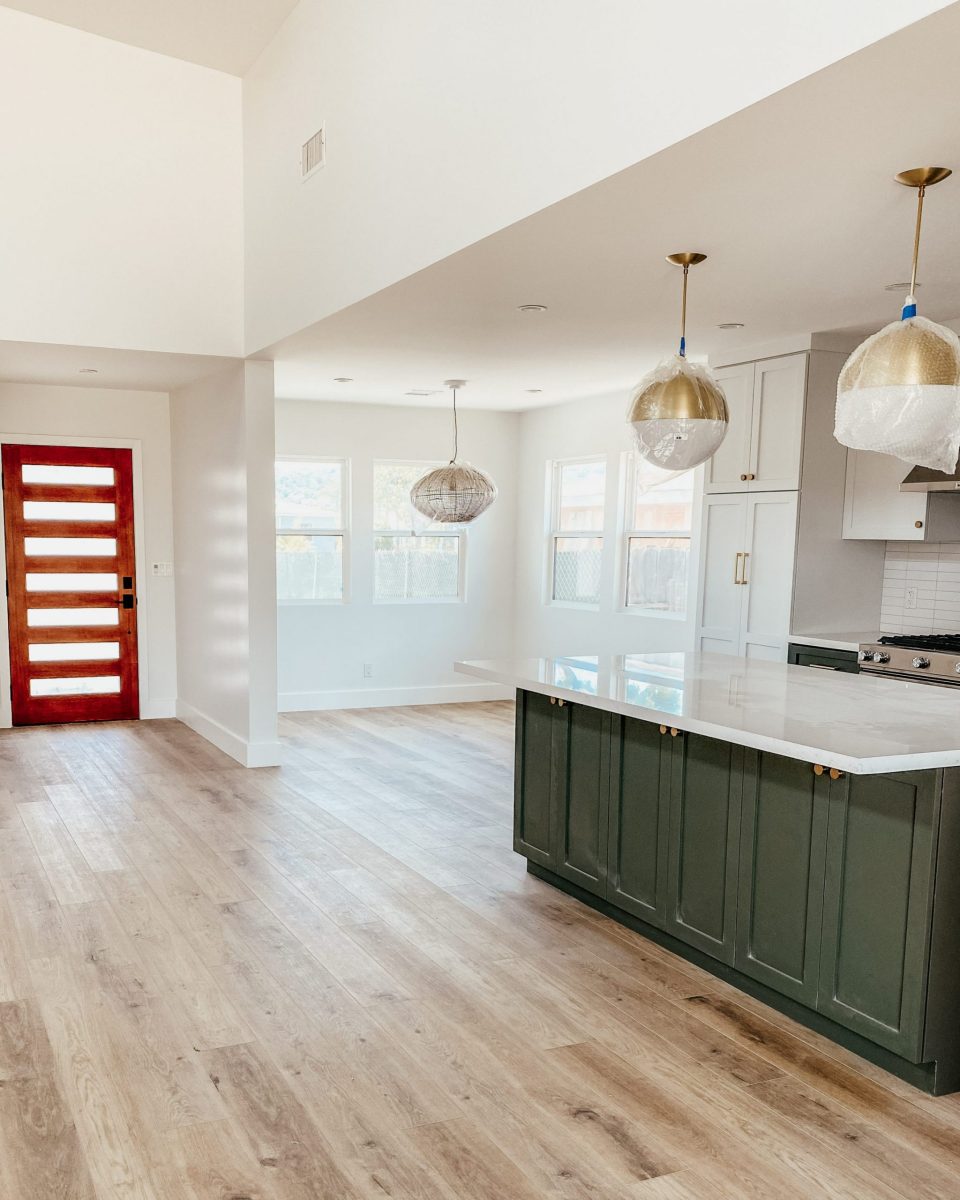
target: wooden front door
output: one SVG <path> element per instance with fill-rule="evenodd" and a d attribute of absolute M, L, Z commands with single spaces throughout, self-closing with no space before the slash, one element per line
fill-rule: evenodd
<path fill-rule="evenodd" d="M 127 449 L 8 445 L 2 447 L 12 711 L 14 725 L 130 719 L 139 717 L 135 560 L 132 493 L 132 453 Z"/>

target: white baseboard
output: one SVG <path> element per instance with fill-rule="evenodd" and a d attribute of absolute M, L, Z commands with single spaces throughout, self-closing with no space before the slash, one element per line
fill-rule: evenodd
<path fill-rule="evenodd" d="M 290 712 L 458 703 L 515 699 L 515 690 L 491 683 L 466 683 L 462 684 L 383 688 L 371 688 L 282 693 L 279 697 L 279 711 Z"/>
<path fill-rule="evenodd" d="M 140 702 L 140 719 L 168 719 L 177 717 L 177 701 L 173 699 L 153 699 Z"/>
<path fill-rule="evenodd" d="M 176 703 L 176 718 L 242 765 L 248 767 L 278 766 L 282 758 L 280 741 L 256 742 L 248 741 L 205 714 L 178 699 Z"/>

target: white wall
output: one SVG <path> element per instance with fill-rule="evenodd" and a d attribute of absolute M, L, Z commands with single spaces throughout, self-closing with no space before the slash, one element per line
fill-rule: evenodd
<path fill-rule="evenodd" d="M 228 355 L 242 352 L 242 147 L 240 81 L 233 77 L 0 7 L 0 113 L 4 113 L 0 179 L 3 220 L 0 339 Z"/>
<path fill-rule="evenodd" d="M 624 588 L 621 533 L 624 521 L 625 472 L 622 468 L 624 453 L 631 451 L 631 437 L 626 415 L 629 396 L 626 392 L 525 412 L 521 417 L 516 558 L 515 652 L 519 656 L 587 654 L 618 654 L 642 651 L 693 649 L 699 527 L 694 527 L 691 554 L 691 581 L 686 619 L 648 615 L 624 609 L 622 602 Z M 548 547 L 547 466 L 552 460 L 606 455 L 607 481 L 600 608 L 596 609 L 563 607 L 544 603 Z M 698 471 L 694 518 L 698 515 L 703 471 Z"/>
<path fill-rule="evenodd" d="M 434 0 L 302 0 L 243 81 L 248 353 L 267 345 L 677 141 L 940 8 L 944 0 L 810 0 L 802 5 L 743 0 L 733 5 L 697 0 L 671 5 L 612 0 L 587 5 L 580 0 L 492 0 L 471 4 Z M 304 184 L 299 177 L 299 145 L 325 121 L 329 163 Z"/>
<path fill-rule="evenodd" d="M 177 656 L 179 676 L 178 717 L 246 766 L 270 765 L 280 760 L 276 729 L 276 677 L 275 564 L 273 525 L 273 379 L 271 363 L 249 362 L 172 393 L 171 419 L 178 628 Z"/>
<path fill-rule="evenodd" d="M 276 455 L 348 458 L 352 477 L 352 519 L 348 545 L 350 596 L 344 604 L 280 604 L 278 618 L 280 709 L 364 706 L 494 698 L 508 693 L 453 673 L 452 663 L 458 659 L 503 657 L 512 653 L 514 547 L 518 414 L 464 410 L 460 417 L 461 457 L 491 474 L 500 489 L 497 501 L 466 533 L 466 599 L 464 603 L 394 604 L 373 602 L 372 488 L 374 459 L 445 461 L 450 456 L 451 422 L 450 411 L 326 402 L 277 401 Z M 373 664 L 373 677 L 363 679 L 363 663 Z"/>
<path fill-rule="evenodd" d="M 149 563 L 173 561 L 173 538 L 170 460 L 170 419 L 168 395 L 160 393 L 9 383 L 0 383 L 0 441 L 32 441 L 69 444 L 107 444 L 133 448 L 138 581 L 138 637 L 141 680 L 141 715 L 145 717 L 173 717 L 177 692 L 175 600 L 172 578 L 151 576 Z M 9 687 L 10 681 L 5 604 L 1 604 L 0 615 L 0 726 L 10 726 Z M 5 576 L 5 558 L 0 554 L 0 577 Z"/>

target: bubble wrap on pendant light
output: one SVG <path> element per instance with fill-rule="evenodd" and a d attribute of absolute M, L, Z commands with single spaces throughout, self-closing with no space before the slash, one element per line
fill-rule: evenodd
<path fill-rule="evenodd" d="M 445 524 L 468 523 L 482 514 L 497 498 L 498 490 L 492 479 L 481 471 L 466 463 L 452 461 L 447 465 L 433 469 L 418 480 L 411 489 L 410 498 L 415 509 L 432 521 Z"/>
<path fill-rule="evenodd" d="M 861 344 L 848 359 L 838 379 L 835 438 L 846 447 L 883 453 L 942 472 L 954 472 L 960 450 L 960 339 L 953 331 L 918 315 L 891 323 Z"/>
<path fill-rule="evenodd" d="M 682 355 L 674 355 L 645 376 L 634 390 L 627 416 L 635 437 L 638 454 L 660 468 L 679 472 L 687 470 L 705 461 L 715 453 L 726 435 L 729 419 L 725 396 L 720 386 L 706 367 L 690 362 Z"/>

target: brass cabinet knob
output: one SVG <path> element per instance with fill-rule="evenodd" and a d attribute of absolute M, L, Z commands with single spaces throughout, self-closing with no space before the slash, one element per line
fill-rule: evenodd
<path fill-rule="evenodd" d="M 667 732 L 667 726 L 662 724 L 659 727 L 659 731 L 661 735 L 665 735 Z"/>
<path fill-rule="evenodd" d="M 743 473 L 739 476 L 741 481 L 746 481 L 748 478 L 747 474 Z"/>
<path fill-rule="evenodd" d="M 835 781 L 840 779 L 844 777 L 844 772 L 836 768 L 831 768 L 829 773 L 831 780 Z"/>
<path fill-rule="evenodd" d="M 564 699 L 559 699 L 558 698 L 557 703 L 559 707 L 563 707 L 565 703 Z"/>
<path fill-rule="evenodd" d="M 819 777 L 823 775 L 825 771 L 825 767 L 821 764 L 813 764 L 813 771 L 815 775 Z"/>
<path fill-rule="evenodd" d="M 754 473 L 748 473 L 747 478 L 747 480 L 751 481 L 755 480 L 756 477 Z"/>
<path fill-rule="evenodd" d="M 680 731 L 676 728 L 671 728 L 670 733 L 672 737 L 677 737 Z"/>
<path fill-rule="evenodd" d="M 552 696 L 548 698 L 551 705 L 555 705 L 557 702 L 557 698 Z"/>
<path fill-rule="evenodd" d="M 915 528 L 920 529 L 923 527 L 923 522 L 922 520 L 918 520 L 916 521 L 915 522 Z"/>

